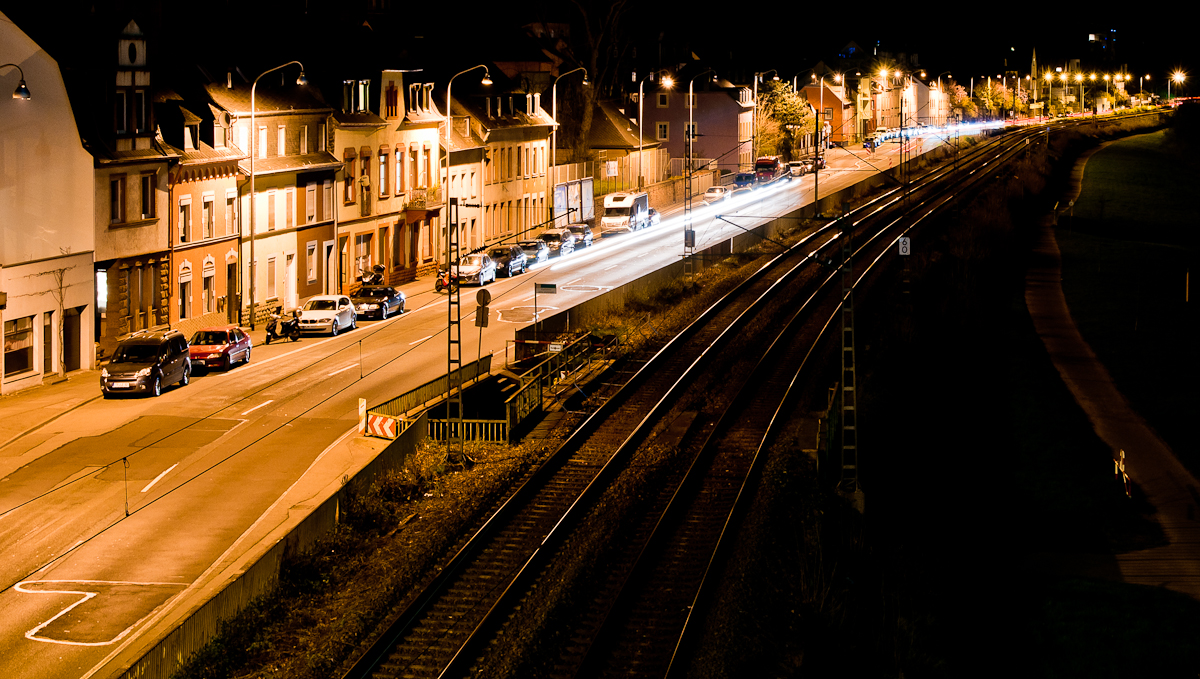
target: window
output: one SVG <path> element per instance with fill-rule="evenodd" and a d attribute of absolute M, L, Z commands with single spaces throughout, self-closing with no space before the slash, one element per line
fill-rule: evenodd
<path fill-rule="evenodd" d="M 316 219 L 317 186 L 315 182 L 309 182 L 306 186 L 306 223 L 310 224 L 315 223 Z"/>
<path fill-rule="evenodd" d="M 388 168 L 388 154 L 386 149 L 380 149 L 378 160 L 379 194 L 381 198 L 386 198 L 388 194 L 388 187 L 389 185 L 387 172 Z"/>
<path fill-rule="evenodd" d="M 307 282 L 310 284 L 317 282 L 317 241 L 311 241 L 306 244 L 306 254 Z"/>
<path fill-rule="evenodd" d="M 372 266 L 372 246 L 373 234 L 360 234 L 355 237 L 355 260 L 356 272 L 366 272 L 371 270 Z"/>
<path fill-rule="evenodd" d="M 276 257 L 269 257 L 267 260 L 266 272 L 267 280 L 266 285 L 267 293 L 267 298 L 271 299 L 276 297 Z"/>
<path fill-rule="evenodd" d="M 471 198 L 475 198 L 477 194 L 476 187 L 476 174 L 473 169 L 470 174 L 469 194 Z"/>
<path fill-rule="evenodd" d="M 128 130 L 128 110 L 127 93 L 124 91 L 117 91 L 114 103 L 114 125 L 118 134 L 125 134 Z"/>
<path fill-rule="evenodd" d="M 398 89 L 395 82 L 390 82 L 386 90 L 385 103 L 385 117 L 391 118 L 397 116 L 398 102 Z"/>
<path fill-rule="evenodd" d="M 326 151 L 326 147 L 325 124 L 318 125 L 318 150 L 323 152 Z"/>
<path fill-rule="evenodd" d="M 694 108 L 696 104 L 696 95 L 694 92 L 686 95 L 686 108 Z"/>
<path fill-rule="evenodd" d="M 191 216 L 191 196 L 180 197 L 179 208 L 178 230 L 180 243 L 185 243 L 190 241 Z"/>
<path fill-rule="evenodd" d="M 690 123 L 685 123 L 685 128 L 686 134 L 689 139 L 693 140 L 693 145 L 697 135 L 697 123 L 692 122 Z"/>
<path fill-rule="evenodd" d="M 523 176 L 522 159 L 522 149 L 519 145 L 516 149 L 515 163 L 516 165 L 516 176 Z"/>
<path fill-rule="evenodd" d="M 290 228 L 295 226 L 294 206 L 295 202 L 295 188 L 287 188 L 284 195 L 285 205 L 285 228 Z"/>
<path fill-rule="evenodd" d="M 208 193 L 202 196 L 202 230 L 204 239 L 211 239 L 214 235 L 214 197 L 212 193 Z"/>
<path fill-rule="evenodd" d="M 148 113 L 146 105 L 146 94 L 144 90 L 135 90 L 133 98 L 134 109 L 133 112 L 133 125 L 136 132 L 143 133 L 149 130 L 149 126 Z"/>
<path fill-rule="evenodd" d="M 257 150 L 257 156 L 260 158 L 267 158 L 267 130 L 266 126 L 260 126 L 258 131 Z"/>
<path fill-rule="evenodd" d="M 398 148 L 394 150 L 394 176 L 395 182 L 394 191 L 396 195 L 400 195 L 404 189 L 404 169 L 403 165 L 404 157 L 404 153 L 402 149 Z"/>
<path fill-rule="evenodd" d="M 216 311 L 216 304 L 215 275 L 206 269 L 203 275 L 203 305 L 204 313 L 212 313 Z"/>
<path fill-rule="evenodd" d="M 110 178 L 110 221 L 115 224 L 125 222 L 125 175 L 118 175 Z"/>
<path fill-rule="evenodd" d="M 344 157 L 345 176 L 344 181 L 344 195 L 343 199 L 345 203 L 352 203 L 355 199 L 355 193 L 354 188 L 356 181 L 355 161 L 356 155 L 353 149 L 346 149 Z"/>
<path fill-rule="evenodd" d="M 323 183 L 322 199 L 323 201 L 323 215 L 322 220 L 327 221 L 332 220 L 333 200 L 333 181 L 327 178 Z"/>
<path fill-rule="evenodd" d="M 402 263 L 402 250 L 404 223 L 400 222 L 395 225 L 392 234 L 392 262 L 394 270 L 401 267 Z"/>
<path fill-rule="evenodd" d="M 156 174 L 150 173 L 141 175 L 141 219 L 149 219 L 155 217 L 155 184 Z"/>
<path fill-rule="evenodd" d="M 225 210 L 225 235 L 234 235 L 238 225 L 237 216 L 237 196 L 235 190 L 230 189 L 226 191 Z"/>
<path fill-rule="evenodd" d="M 656 106 L 659 108 L 668 108 L 668 93 L 658 93 L 656 99 Z"/>
<path fill-rule="evenodd" d="M 274 230 L 276 227 L 276 190 L 269 190 L 267 193 L 267 214 L 268 230 Z"/>
<path fill-rule="evenodd" d="M 299 152 L 302 156 L 308 153 L 308 125 L 302 125 L 299 142 L 300 146 Z"/>
<path fill-rule="evenodd" d="M 286 155 L 286 126 L 280 124 L 277 128 L 277 138 L 276 157 Z"/>
<path fill-rule="evenodd" d="M 656 140 L 661 141 L 668 141 L 669 123 L 667 122 L 656 122 Z"/>
<path fill-rule="evenodd" d="M 180 267 L 179 280 L 179 316 L 181 320 L 192 317 L 191 308 L 191 267 L 189 262 L 185 261 Z"/>
<path fill-rule="evenodd" d="M 33 347 L 34 343 L 33 322 L 33 315 L 4 321 L 4 375 L 8 376 L 33 370 Z"/>

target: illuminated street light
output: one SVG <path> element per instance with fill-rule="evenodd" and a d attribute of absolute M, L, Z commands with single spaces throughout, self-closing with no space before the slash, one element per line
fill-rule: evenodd
<path fill-rule="evenodd" d="M 27 86 L 24 78 L 23 69 L 18 65 L 14 63 L 9 63 L 0 65 L 0 69 L 6 68 L 10 66 L 15 68 L 19 71 L 20 75 L 19 83 L 12 96 L 14 99 L 27 100 L 31 100 L 31 94 Z"/>
<path fill-rule="evenodd" d="M 653 80 L 656 74 L 664 72 L 661 70 L 657 70 L 651 72 L 645 77 L 640 80 L 638 84 L 638 102 L 639 150 L 639 189 L 644 185 L 643 158 L 643 133 L 644 121 L 643 114 L 644 82 L 648 79 Z M 662 87 L 665 89 L 671 89 L 674 83 L 673 79 L 669 75 L 662 78 Z"/>

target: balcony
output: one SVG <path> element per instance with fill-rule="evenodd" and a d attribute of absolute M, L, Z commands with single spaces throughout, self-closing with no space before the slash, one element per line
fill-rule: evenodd
<path fill-rule="evenodd" d="M 410 196 L 405 209 L 416 210 L 431 210 L 440 208 L 444 202 L 441 195 L 440 186 L 424 189 L 414 189 L 409 192 Z"/>

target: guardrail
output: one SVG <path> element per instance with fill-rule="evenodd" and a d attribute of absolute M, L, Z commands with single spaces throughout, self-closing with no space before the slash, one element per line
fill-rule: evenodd
<path fill-rule="evenodd" d="M 400 396 L 368 409 L 368 413 L 402 419 L 407 414 L 438 400 L 447 393 L 449 376 L 445 375 L 430 381 Z M 490 354 L 476 361 L 462 366 L 458 372 L 461 377 L 460 384 L 464 387 L 476 381 L 482 376 L 490 375 L 492 358 Z"/>

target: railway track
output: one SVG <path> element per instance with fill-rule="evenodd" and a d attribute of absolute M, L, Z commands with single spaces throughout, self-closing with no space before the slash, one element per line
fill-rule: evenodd
<path fill-rule="evenodd" d="M 672 666 L 675 649 L 685 646 L 688 618 L 703 597 L 703 585 L 719 555 L 724 532 L 735 523 L 739 499 L 753 479 L 759 455 L 788 403 L 805 362 L 836 318 L 842 299 L 839 271 L 820 265 L 845 237 L 853 237 L 856 261 L 871 262 L 864 272 L 875 270 L 897 238 L 951 200 L 956 193 L 945 187 L 962 179 L 970 188 L 1023 148 L 1026 134 L 1011 134 L 963 153 L 958 172 L 947 166 L 928 171 L 903 190 L 898 187 L 811 234 L 772 259 L 669 342 L 592 416 L 505 502 L 346 673 L 346 677 L 448 677 L 480 673 L 493 652 L 503 653 L 506 625 L 515 624 L 540 596 L 539 583 L 568 539 L 604 501 L 607 490 L 630 468 L 653 469 L 654 486 L 605 563 L 613 568 L 595 587 L 591 603 L 573 612 L 552 676 L 665 676 Z M 643 448 L 675 451 L 653 459 L 639 456 Z M 696 420 L 680 434 L 671 434 L 673 422 Z M 746 356 L 762 356 L 761 360 L 744 365 Z"/>

